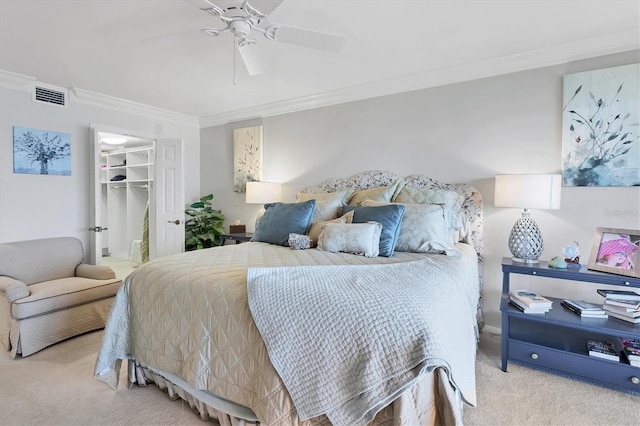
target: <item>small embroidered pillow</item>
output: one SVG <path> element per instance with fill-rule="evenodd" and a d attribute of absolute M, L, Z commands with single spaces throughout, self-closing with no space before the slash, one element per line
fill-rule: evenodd
<path fill-rule="evenodd" d="M 366 257 L 377 257 L 379 254 L 379 248 L 380 236 L 382 229 L 382 225 L 377 222 L 368 222 L 364 223 L 327 223 L 323 228 L 318 238 L 318 249 L 331 252 L 342 252 L 363 255 Z"/>
<path fill-rule="evenodd" d="M 300 234 L 290 233 L 288 241 L 289 246 L 294 250 L 300 250 L 307 249 L 311 248 L 311 244 L 312 242 L 309 236 Z"/>

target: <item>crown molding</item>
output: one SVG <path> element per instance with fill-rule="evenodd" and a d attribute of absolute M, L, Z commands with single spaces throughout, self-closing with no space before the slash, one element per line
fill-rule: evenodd
<path fill-rule="evenodd" d="M 434 87 L 533 69 L 640 49 L 640 36 L 635 29 L 631 29 L 590 39 L 584 39 L 560 44 L 547 48 L 527 51 L 481 61 L 474 62 L 366 83 L 345 88 L 234 111 L 200 117 L 200 128 L 215 126 L 245 120 L 296 112 L 316 108 Z"/>
<path fill-rule="evenodd" d="M 28 76 L 0 69 L 0 86 L 16 90 L 30 91 L 31 87 L 30 83 L 37 81 L 35 77 Z"/>
<path fill-rule="evenodd" d="M 114 97 L 101 94 L 73 87 L 69 89 L 69 100 L 77 103 L 114 110 L 119 112 L 132 114 L 158 120 L 194 127 L 199 127 L 199 121 L 198 117 L 171 111 Z M 0 86 L 16 90 L 31 92 L 34 85 L 41 84 L 44 86 L 51 86 L 45 83 L 40 82 L 34 77 L 20 74 L 5 70 L 0 70 Z"/>
<path fill-rule="evenodd" d="M 537 49 L 480 61 L 468 63 L 371 82 L 330 91 L 218 114 L 196 117 L 85 90 L 78 88 L 70 88 L 70 100 L 80 103 L 189 126 L 204 128 L 245 120 L 272 116 L 411 91 L 446 85 L 522 71 L 640 49 L 640 36 L 634 28 L 589 39 L 564 43 L 542 49 Z M 0 69 L 0 86 L 16 90 L 31 91 L 34 84 L 38 84 L 37 78 Z"/>
<path fill-rule="evenodd" d="M 101 94 L 78 88 L 71 88 L 70 91 L 72 99 L 79 103 L 118 111 L 131 114 L 159 120 L 173 122 L 177 124 L 198 127 L 199 123 L 198 117 L 171 111 L 110 96 Z"/>

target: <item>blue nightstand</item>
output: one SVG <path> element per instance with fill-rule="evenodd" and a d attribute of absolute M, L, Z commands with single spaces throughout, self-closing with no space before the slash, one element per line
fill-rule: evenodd
<path fill-rule="evenodd" d="M 553 301 L 553 308 L 545 314 L 525 314 L 509 304 L 510 274 L 517 274 L 584 282 L 590 284 L 602 284 L 622 286 L 629 290 L 640 289 L 640 279 L 592 271 L 583 266 L 579 269 L 554 269 L 548 267 L 548 262 L 533 264 L 518 263 L 506 257 L 502 259 L 503 285 L 501 305 L 502 319 L 501 350 L 502 370 L 506 372 L 508 360 L 513 360 L 529 366 L 564 375 L 570 375 L 576 378 L 631 393 L 640 393 L 640 369 L 624 363 L 589 356 L 586 346 L 586 339 L 611 341 L 618 346 L 620 337 L 640 339 L 640 324 L 636 325 L 615 318 L 597 319 L 582 318 L 561 306 L 561 299 L 542 295 Z M 593 285 L 594 292 L 599 288 Z"/>

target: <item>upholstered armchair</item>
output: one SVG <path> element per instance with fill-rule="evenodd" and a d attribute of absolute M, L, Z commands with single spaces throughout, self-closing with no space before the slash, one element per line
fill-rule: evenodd
<path fill-rule="evenodd" d="M 0 244 L 0 340 L 11 353 L 12 357 L 30 355 L 50 345 L 77 335 L 104 327 L 115 295 L 121 284 L 112 269 L 106 266 L 83 264 L 84 253 L 81 241 L 71 237 L 62 237 Z"/>

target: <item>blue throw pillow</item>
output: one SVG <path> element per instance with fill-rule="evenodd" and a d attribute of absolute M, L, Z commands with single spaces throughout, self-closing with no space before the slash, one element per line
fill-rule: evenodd
<path fill-rule="evenodd" d="M 272 203 L 263 205 L 266 210 L 260 219 L 255 230 L 252 240 L 285 246 L 289 246 L 288 240 L 291 233 L 300 234 L 306 234 L 312 219 L 315 208 L 316 200 L 312 199 L 304 202 L 296 203 Z"/>
<path fill-rule="evenodd" d="M 342 214 L 346 213 L 353 210 L 354 212 L 353 223 L 363 223 L 369 221 L 374 221 L 382 224 L 382 229 L 379 246 L 379 255 L 389 257 L 393 255 L 400 230 L 401 221 L 405 210 L 405 206 L 397 204 L 391 204 L 383 206 L 354 206 L 350 205 L 343 207 Z"/>

